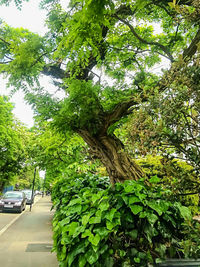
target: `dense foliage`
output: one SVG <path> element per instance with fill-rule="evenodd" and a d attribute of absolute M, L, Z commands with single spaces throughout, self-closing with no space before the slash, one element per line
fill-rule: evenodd
<path fill-rule="evenodd" d="M 31 165 L 25 164 L 24 163 L 23 169 L 18 173 L 20 174 L 16 175 L 14 179 L 16 188 L 20 190 L 23 189 L 31 189 L 33 185 L 34 175 L 34 173 L 35 167 Z M 37 168 L 36 172 L 34 186 L 34 190 L 42 190 L 43 184 L 43 183 L 42 179 L 39 174 L 39 170 Z"/>
<path fill-rule="evenodd" d="M 197 256 L 200 251 L 200 245 L 197 239 L 197 234 L 198 228 L 191 228 L 187 223 L 191 223 L 191 215 L 188 208 L 184 207 L 178 202 L 171 202 L 169 199 L 170 191 L 165 191 L 160 188 L 155 191 L 152 186 L 156 181 L 155 177 L 148 181 L 152 184 L 148 186 L 142 181 L 128 181 L 123 184 L 116 184 L 114 190 L 108 186 L 108 179 L 102 177 L 87 175 L 80 175 L 69 178 L 62 179 L 55 185 L 52 196 L 54 205 L 56 210 L 53 222 L 54 237 L 54 250 L 57 254 L 61 266 L 147 266 L 147 263 L 154 263 L 166 257 L 185 256 Z M 188 235 L 191 230 L 197 233 L 192 237 Z"/>
<path fill-rule="evenodd" d="M 128 115 L 132 114 L 132 129 L 133 143 L 140 143 L 149 132 L 144 132 L 138 117 L 142 111 L 146 119 L 149 115 L 147 111 L 151 110 L 148 128 L 152 127 L 156 131 L 154 140 L 150 143 L 158 146 L 166 141 L 174 146 L 176 151 L 185 153 L 186 159 L 195 165 L 199 165 L 199 143 L 198 139 L 199 117 L 198 109 L 199 93 L 199 43 L 200 39 L 199 20 L 200 6 L 197 0 L 162 1 L 140 0 L 119 1 L 111 0 L 95 1 L 97 0 L 69 1 L 69 6 L 66 10 L 58 0 L 43 0 L 40 5 L 48 11 L 46 22 L 48 30 L 44 36 L 40 36 L 25 29 L 14 29 L 2 21 L 0 31 L 0 72 L 7 75 L 9 84 L 14 85 L 15 89 L 23 89 L 26 94 L 26 99 L 33 105 L 38 118 L 46 120 L 52 120 L 58 131 L 64 134 L 74 132 L 81 136 L 90 148 L 90 153 L 104 164 L 112 184 L 130 179 L 137 179 L 144 176 L 142 170 L 124 151 L 124 145 L 114 132 L 124 121 Z M 62 99 L 57 98 L 39 85 L 40 74 L 52 77 L 55 86 L 64 93 Z M 23 0 L 15 0 L 16 5 L 21 6 Z M 9 4 L 12 0 L 2 0 L 1 3 Z M 139 123 L 140 133 L 135 131 Z M 162 64 L 166 66 L 161 70 Z M 175 115 L 176 110 L 181 111 Z"/>
<path fill-rule="evenodd" d="M 23 127 L 14 117 L 12 111 L 14 106 L 9 102 L 7 97 L 0 96 L 0 192 L 3 190 L 4 186 L 8 185 L 13 182 L 15 176 L 23 168 L 23 164 L 25 160 L 26 155 L 25 150 L 25 138 L 22 133 L 23 133 Z"/>
<path fill-rule="evenodd" d="M 190 209 L 181 205 L 176 194 L 185 194 L 199 182 L 199 102 L 200 2 L 196 0 L 126 0 L 71 0 L 65 10 L 59 0 L 43 0 L 40 5 L 48 11 L 46 22 L 48 30 L 43 37 L 26 29 L 9 27 L 4 21 L 0 25 L 0 71 L 8 78 L 8 84 L 25 91 L 27 101 L 34 107 L 39 129 L 33 143 L 33 156 L 40 167 L 47 170 L 48 184 L 53 183 L 52 179 L 60 179 L 54 186 L 52 197 L 56 211 L 53 223 L 54 237 L 54 248 L 61 266 L 145 266 L 166 257 L 196 257 L 200 254 L 199 230 L 191 221 Z M 165 155 L 163 166 L 148 165 L 145 169 L 145 160 L 139 164 L 132 160 L 138 155 L 147 155 L 148 153 Z M 92 171 L 91 160 L 100 160 L 105 167 L 112 186 L 111 188 L 107 179 L 83 174 L 84 171 Z M 57 91 L 64 93 L 60 99 L 39 84 L 40 75 L 50 76 Z M 176 162 L 167 162 L 169 156 L 180 157 L 193 165 L 192 169 L 180 168 Z M 24 0 L 15 0 L 16 4 L 19 8 Z M 0 3 L 9 4 L 13 0 L 2 0 Z M 126 122 L 128 126 L 128 131 L 122 127 Z M 185 187 L 181 191 L 181 186 L 186 180 Z M 128 150 L 123 144 L 131 144 Z"/>

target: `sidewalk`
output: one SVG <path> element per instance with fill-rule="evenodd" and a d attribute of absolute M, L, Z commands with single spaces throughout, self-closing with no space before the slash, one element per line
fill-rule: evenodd
<path fill-rule="evenodd" d="M 50 197 L 45 197 L 40 199 L 36 204 L 32 206 L 32 211 L 30 212 L 28 208 L 25 213 L 22 214 L 17 221 L 6 230 L 0 237 L 0 266 L 5 267 L 58 267 L 57 259 L 55 254 L 50 252 L 51 250 L 53 241 L 52 240 L 51 221 L 54 213 L 50 210 L 51 206 Z"/>

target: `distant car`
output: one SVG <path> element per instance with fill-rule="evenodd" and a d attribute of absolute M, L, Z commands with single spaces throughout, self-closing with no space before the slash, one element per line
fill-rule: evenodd
<path fill-rule="evenodd" d="M 43 193 L 38 190 L 36 190 L 35 193 L 35 195 L 43 195 L 41 194 Z"/>
<path fill-rule="evenodd" d="M 33 192 L 33 198 L 32 195 L 32 190 L 25 189 L 27 190 L 23 190 L 20 192 L 24 192 L 26 196 L 27 200 L 26 204 L 30 204 L 29 205 L 34 203 L 34 198 L 35 196 Z"/>
<path fill-rule="evenodd" d="M 0 210 L 3 211 L 12 211 L 19 212 L 21 213 L 24 209 L 25 211 L 26 203 L 26 197 L 24 193 L 19 191 L 8 191 L 1 197 L 0 202 Z"/>

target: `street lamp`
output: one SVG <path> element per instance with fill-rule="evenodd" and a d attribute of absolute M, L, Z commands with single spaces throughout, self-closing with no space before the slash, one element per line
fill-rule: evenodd
<path fill-rule="evenodd" d="M 45 174 L 43 184 L 43 188 L 42 197 L 44 197 L 45 184 L 46 180 L 46 172 Z"/>
<path fill-rule="evenodd" d="M 30 208 L 30 212 L 32 208 L 33 199 L 34 193 L 35 180 L 36 176 L 36 166 L 34 170 L 34 175 L 32 187 L 31 201 Z"/>

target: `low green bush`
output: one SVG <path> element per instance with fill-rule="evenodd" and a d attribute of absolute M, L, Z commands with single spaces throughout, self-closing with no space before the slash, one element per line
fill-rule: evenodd
<path fill-rule="evenodd" d="M 108 179 L 99 177 L 94 175 L 85 175 L 61 180 L 55 185 L 52 194 L 53 203 L 56 210 L 53 221 L 54 241 L 54 245 L 53 249 L 56 253 L 61 267 L 76 266 L 76 267 L 99 266 L 107 267 L 118 266 L 147 266 L 148 263 L 154 263 L 166 257 L 184 256 L 184 244 L 182 242 L 187 234 L 185 224 L 191 220 L 191 215 L 189 209 L 183 206 L 178 202 L 173 203 L 166 199 L 166 193 L 160 189 L 155 192 L 151 186 L 146 186 L 143 180 L 137 181 L 128 181 L 123 184 L 116 184 L 115 189 L 109 186 Z M 154 177 L 151 182 L 157 182 Z"/>

